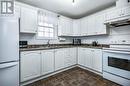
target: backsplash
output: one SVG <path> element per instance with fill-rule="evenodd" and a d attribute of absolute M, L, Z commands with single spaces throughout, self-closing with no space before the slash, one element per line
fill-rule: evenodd
<path fill-rule="evenodd" d="M 97 41 L 101 44 L 130 44 L 130 24 L 129 26 L 125 26 L 113 28 L 110 28 L 110 34 L 108 35 L 97 36 L 83 37 L 82 39 L 82 43 L 92 43 L 92 41 Z"/>
<path fill-rule="evenodd" d="M 35 34 L 20 34 L 20 40 L 24 41 L 28 41 L 28 44 L 47 44 L 48 40 L 49 39 L 37 39 Z M 68 44 L 72 43 L 72 39 L 71 39 L 67 37 L 67 39 L 66 37 L 64 41 L 60 41 L 57 37 L 57 39 L 54 39 L 50 40 L 50 44 Z"/>

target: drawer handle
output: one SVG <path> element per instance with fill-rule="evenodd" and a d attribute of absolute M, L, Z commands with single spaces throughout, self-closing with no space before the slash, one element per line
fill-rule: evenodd
<path fill-rule="evenodd" d="M 0 69 L 3 69 L 13 67 L 17 65 L 19 63 L 17 62 L 11 62 L 13 63 L 8 63 L 0 64 Z"/>

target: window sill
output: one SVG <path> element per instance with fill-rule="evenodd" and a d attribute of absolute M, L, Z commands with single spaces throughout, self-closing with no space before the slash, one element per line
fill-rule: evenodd
<path fill-rule="evenodd" d="M 36 37 L 37 40 L 57 40 L 59 38 L 57 37 L 51 38 L 47 37 Z"/>

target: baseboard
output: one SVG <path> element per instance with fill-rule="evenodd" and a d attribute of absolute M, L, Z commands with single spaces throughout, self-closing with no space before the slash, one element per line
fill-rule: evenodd
<path fill-rule="evenodd" d="M 77 67 L 87 70 L 94 73 L 99 75 L 102 76 L 103 76 L 103 73 L 99 72 L 89 68 L 79 65 L 77 65 Z"/>

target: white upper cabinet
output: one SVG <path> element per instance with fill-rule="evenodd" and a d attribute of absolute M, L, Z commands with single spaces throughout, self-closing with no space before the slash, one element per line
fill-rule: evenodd
<path fill-rule="evenodd" d="M 87 17 L 83 17 L 85 18 L 80 19 L 81 23 L 81 27 L 80 32 L 81 30 L 81 36 L 87 36 L 88 32 L 88 28 L 87 24 L 88 26 L 88 21 Z"/>
<path fill-rule="evenodd" d="M 110 11 L 108 11 L 106 16 L 107 16 L 106 20 L 108 21 L 115 20 L 119 20 L 121 19 L 119 18 L 124 19 L 129 17 L 130 19 L 130 6 L 128 6 L 124 7 L 119 9 L 120 8 L 116 8 Z"/>
<path fill-rule="evenodd" d="M 107 22 L 109 20 L 115 19 L 121 17 L 122 10 L 120 9 L 114 9 L 112 10 L 107 12 L 106 17 Z"/>
<path fill-rule="evenodd" d="M 76 20 L 75 18 L 73 21 L 73 36 L 81 36 L 81 24 L 80 19 Z"/>
<path fill-rule="evenodd" d="M 96 24 L 95 20 L 95 16 L 94 15 L 88 16 L 87 20 L 88 18 L 87 27 L 88 31 L 87 29 L 88 33 L 87 35 L 96 35 L 95 30 L 96 32 L 96 29 L 95 22 Z"/>
<path fill-rule="evenodd" d="M 28 51 L 26 52 L 22 52 L 21 55 L 20 64 L 21 68 L 20 66 L 21 76 L 21 82 L 29 80 L 40 76 L 41 74 L 41 56 L 40 51 Z"/>
<path fill-rule="evenodd" d="M 42 63 L 41 65 L 42 71 L 42 75 L 43 75 L 54 72 L 54 50 L 43 50 L 42 52 L 41 50 L 42 56 L 42 61 L 41 59 Z"/>
<path fill-rule="evenodd" d="M 127 7 L 122 8 L 122 16 L 126 17 L 125 16 L 130 16 L 130 6 L 125 6 Z M 130 18 L 130 17 L 129 17 L 129 18 Z"/>
<path fill-rule="evenodd" d="M 107 34 L 108 33 L 105 25 L 104 24 L 104 23 L 106 19 L 106 14 L 102 12 L 100 14 L 98 13 L 91 15 L 81 19 L 81 36 L 85 36 L 100 35 Z"/>
<path fill-rule="evenodd" d="M 72 36 L 73 34 L 72 35 L 73 31 L 73 20 L 69 18 L 61 16 L 59 17 L 58 28 L 58 36 Z"/>
<path fill-rule="evenodd" d="M 27 7 L 21 6 L 21 13 L 20 26 L 20 32 L 23 33 L 36 33 L 37 29 L 37 11 L 34 7 L 34 9 L 30 7 Z"/>
<path fill-rule="evenodd" d="M 107 14 L 104 13 L 96 15 L 95 22 L 95 32 L 93 32 L 97 35 L 107 34 L 108 32 L 106 28 L 106 25 L 104 23 L 106 19 L 106 15 Z"/>

